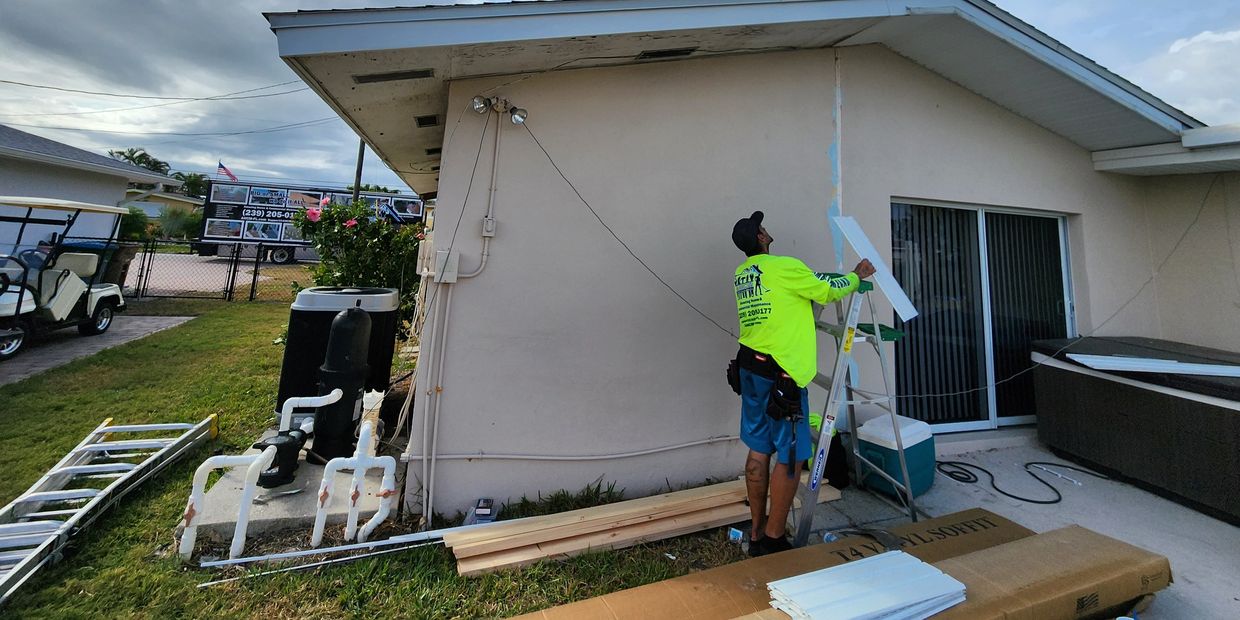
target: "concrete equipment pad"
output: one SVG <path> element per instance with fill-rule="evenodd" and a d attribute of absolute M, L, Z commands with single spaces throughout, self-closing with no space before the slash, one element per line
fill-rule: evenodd
<path fill-rule="evenodd" d="M 114 322 L 110 329 L 103 334 L 94 336 L 81 336 L 75 328 L 61 329 L 27 341 L 24 350 L 11 359 L 0 364 L 0 385 L 10 384 L 73 361 L 187 322 L 194 317 L 132 316 L 120 313 L 114 317 Z"/>
<path fill-rule="evenodd" d="M 294 481 L 290 484 L 272 489 L 258 488 L 250 514 L 246 538 L 268 533 L 304 530 L 307 549 L 317 508 L 317 496 L 324 468 L 301 460 Z M 208 538 L 221 542 L 231 541 L 236 522 L 245 469 L 235 468 L 226 472 L 205 494 L 198 532 L 200 539 Z M 327 525 L 344 524 L 347 518 L 349 504 L 348 495 L 353 471 L 339 471 L 334 477 L 327 519 Z M 359 528 L 377 511 L 380 499 L 377 495 L 382 483 L 382 469 L 373 469 L 368 472 L 358 503 L 360 507 Z M 276 433 L 270 430 L 264 434 L 263 439 Z M 398 507 L 396 498 L 393 502 L 393 514 Z M 257 450 L 251 449 L 244 454 L 256 454 Z"/>

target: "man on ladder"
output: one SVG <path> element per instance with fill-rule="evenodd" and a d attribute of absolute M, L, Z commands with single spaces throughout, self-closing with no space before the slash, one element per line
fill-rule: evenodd
<path fill-rule="evenodd" d="M 769 247 L 773 240 L 762 225 L 763 213 L 759 210 L 735 223 L 732 235 L 734 243 L 748 258 L 736 269 L 734 283 L 740 327 L 739 351 L 728 372 L 729 383 L 742 398 L 740 437 L 749 449 L 745 469 L 747 492 L 751 510 L 750 555 L 757 556 L 792 548 L 785 535 L 786 521 L 798 486 L 801 464 L 812 455 L 806 387 L 817 372 L 816 334 L 811 301 L 824 305 L 844 299 L 875 271 L 869 260 L 862 260 L 849 275 L 836 277 L 815 273 L 797 258 L 769 255 Z M 777 454 L 774 474 L 770 474 L 770 454 Z M 766 515 L 768 487 L 770 491 L 770 514 Z"/>

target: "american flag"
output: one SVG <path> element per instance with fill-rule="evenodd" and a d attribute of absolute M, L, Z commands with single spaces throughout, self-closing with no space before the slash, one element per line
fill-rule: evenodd
<path fill-rule="evenodd" d="M 236 182 L 239 179 L 221 162 L 223 161 L 218 161 L 217 172 L 216 174 L 222 174 L 228 177 L 232 181 Z"/>

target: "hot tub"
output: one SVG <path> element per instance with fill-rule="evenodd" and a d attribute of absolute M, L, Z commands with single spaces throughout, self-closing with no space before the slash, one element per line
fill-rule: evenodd
<path fill-rule="evenodd" d="M 1240 524 L 1240 378 L 1095 370 L 1067 358 L 1068 353 L 1153 358 L 1195 363 L 1240 365 L 1240 354 L 1168 341 L 1134 337 L 1091 337 L 1075 339 L 1036 341 L 1033 346 L 1035 393 L 1039 440 L 1064 455 L 1113 474 L 1229 522 Z"/>

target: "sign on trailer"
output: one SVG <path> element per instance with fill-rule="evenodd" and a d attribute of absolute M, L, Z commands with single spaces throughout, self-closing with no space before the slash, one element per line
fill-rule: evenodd
<path fill-rule="evenodd" d="M 210 181 L 208 189 L 199 241 L 261 243 L 265 245 L 310 245 L 301 237 L 301 232 L 293 222 L 294 215 L 305 208 L 318 206 L 325 195 L 334 203 L 350 203 L 353 194 L 334 188 L 318 188 L 296 187 L 268 183 L 222 182 Z M 371 193 L 360 193 L 361 199 L 384 215 L 400 222 L 418 221 L 423 216 L 423 202 L 419 197 Z"/>

